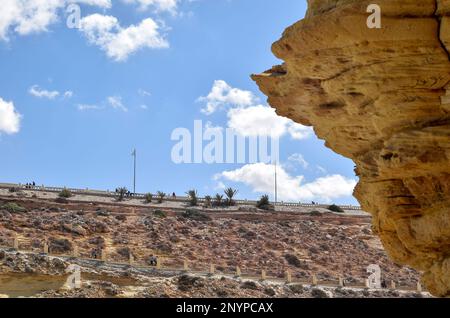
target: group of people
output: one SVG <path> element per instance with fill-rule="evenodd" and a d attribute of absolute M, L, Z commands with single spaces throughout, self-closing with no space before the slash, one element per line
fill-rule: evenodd
<path fill-rule="evenodd" d="M 25 186 L 26 189 L 32 189 L 36 187 L 36 183 L 34 181 L 31 183 L 26 183 Z"/>

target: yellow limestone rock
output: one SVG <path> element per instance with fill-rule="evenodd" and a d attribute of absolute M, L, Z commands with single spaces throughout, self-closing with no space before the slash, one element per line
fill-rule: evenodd
<path fill-rule="evenodd" d="M 304 125 L 313 126 L 318 137 L 326 141 L 326 146 L 338 153 L 352 159 L 356 165 L 355 172 L 360 180 L 354 193 L 364 209 L 373 215 L 373 227 L 380 237 L 388 253 L 396 262 L 409 265 L 423 272 L 423 284 L 436 296 L 450 296 L 450 60 L 450 0 L 377 0 L 381 9 L 381 29 L 367 28 L 367 8 L 373 1 L 351 0 L 308 0 L 309 8 L 306 17 L 288 28 L 280 40 L 273 45 L 273 53 L 285 63 L 253 77 L 279 115 L 288 117 Z"/>

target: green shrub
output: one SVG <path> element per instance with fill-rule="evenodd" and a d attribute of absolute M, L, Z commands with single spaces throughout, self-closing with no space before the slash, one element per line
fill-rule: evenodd
<path fill-rule="evenodd" d="M 264 293 L 268 296 L 272 297 L 276 295 L 276 293 L 274 289 L 269 287 L 267 287 L 264 289 Z"/>
<path fill-rule="evenodd" d="M 257 208 L 264 210 L 275 210 L 275 207 L 271 204 L 270 203 L 269 196 L 267 195 L 263 195 L 260 200 L 256 203 Z"/>
<path fill-rule="evenodd" d="M 154 216 L 160 218 L 165 218 L 167 217 L 167 213 L 161 210 L 155 210 L 153 213 Z"/>
<path fill-rule="evenodd" d="M 117 189 L 117 196 L 118 194 L 117 200 L 119 201 L 123 201 L 128 192 L 128 189 L 126 187 L 122 187 Z"/>
<path fill-rule="evenodd" d="M 197 221 L 206 222 L 211 221 L 211 217 L 210 217 L 207 215 L 196 210 L 190 209 L 188 210 L 187 210 L 181 215 L 185 218 Z"/>
<path fill-rule="evenodd" d="M 203 278 L 186 275 L 181 275 L 183 276 L 178 277 L 177 281 L 178 289 L 185 292 L 190 290 L 194 288 L 199 288 L 204 286 L 204 282 Z"/>
<path fill-rule="evenodd" d="M 190 190 L 186 193 L 188 196 L 189 200 L 188 202 L 190 206 L 197 206 L 198 204 L 198 198 L 197 191 L 193 189 L 194 190 Z"/>
<path fill-rule="evenodd" d="M 59 197 L 55 199 L 55 202 L 61 204 L 67 204 L 69 203 L 67 199 L 68 198 L 61 197 Z"/>
<path fill-rule="evenodd" d="M 68 198 L 72 197 L 72 193 L 66 188 L 64 188 L 59 194 L 58 196 L 61 198 Z"/>
<path fill-rule="evenodd" d="M 4 209 L 11 213 L 22 213 L 27 211 L 26 208 L 23 207 L 15 203 L 11 202 L 10 203 L 6 203 L 6 204 L 2 206 L 2 209 Z"/>
<path fill-rule="evenodd" d="M 297 256 L 290 254 L 285 254 L 284 257 L 288 263 L 290 265 L 294 266 L 298 268 L 301 267 L 301 262 L 298 258 Z"/>
<path fill-rule="evenodd" d="M 158 203 L 163 203 L 164 198 L 166 197 L 166 193 L 159 191 L 157 193 L 158 199 Z"/>
<path fill-rule="evenodd" d="M 318 288 L 313 288 L 311 292 L 311 296 L 314 298 L 329 298 L 328 294 L 323 290 Z"/>
<path fill-rule="evenodd" d="M 258 290 L 258 287 L 256 283 L 252 281 L 244 281 L 246 282 L 242 283 L 240 287 L 243 289 Z"/>
<path fill-rule="evenodd" d="M 322 213 L 316 210 L 313 211 L 308 214 L 311 216 L 317 217 L 321 217 L 322 215 Z"/>
<path fill-rule="evenodd" d="M 295 285 L 290 285 L 289 287 L 291 291 L 295 294 L 303 294 L 304 291 L 303 286 L 304 285 L 298 284 L 293 284 Z"/>
<path fill-rule="evenodd" d="M 334 204 L 333 204 L 329 206 L 328 209 L 329 210 L 333 212 L 342 213 L 344 213 L 344 210 L 340 207 Z"/>
<path fill-rule="evenodd" d="M 145 202 L 147 203 L 151 203 L 153 199 L 153 194 L 149 193 L 148 192 L 145 196 Z"/>

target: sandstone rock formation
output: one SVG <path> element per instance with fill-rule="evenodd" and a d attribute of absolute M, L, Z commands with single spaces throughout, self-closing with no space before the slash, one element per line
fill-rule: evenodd
<path fill-rule="evenodd" d="M 326 140 L 326 145 L 338 153 L 352 159 L 356 165 L 356 174 L 361 178 L 354 193 L 364 208 L 373 215 L 373 226 L 391 257 L 398 263 L 408 264 L 423 272 L 423 282 L 434 295 L 450 296 L 450 64 L 449 60 L 450 42 L 450 0 L 376 0 L 382 11 L 382 29 L 369 29 L 366 23 L 368 16 L 367 7 L 375 1 L 352 0 L 308 0 L 309 8 L 305 19 L 288 28 L 281 39 L 273 45 L 273 53 L 286 63 L 253 77 L 278 113 L 306 126 L 313 126 L 319 138 Z"/>

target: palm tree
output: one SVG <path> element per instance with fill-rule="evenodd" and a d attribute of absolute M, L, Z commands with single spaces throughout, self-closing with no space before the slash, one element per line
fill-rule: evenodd
<path fill-rule="evenodd" d="M 197 206 L 198 204 L 198 197 L 197 190 L 193 189 L 194 190 L 190 190 L 185 194 L 187 194 L 189 198 L 189 202 L 190 206 Z"/>
<path fill-rule="evenodd" d="M 222 206 L 223 196 L 224 195 L 216 194 L 215 199 L 215 203 L 214 201 L 215 206 L 219 207 Z"/>
<path fill-rule="evenodd" d="M 236 195 L 238 192 L 238 190 L 234 189 L 230 187 L 231 188 L 227 188 L 224 192 L 227 197 L 227 202 L 228 206 L 233 206 L 235 203 L 233 199 Z"/>
<path fill-rule="evenodd" d="M 166 197 L 166 193 L 162 192 L 163 191 L 158 191 L 157 193 L 158 199 L 158 203 L 163 203 L 164 198 Z"/>

